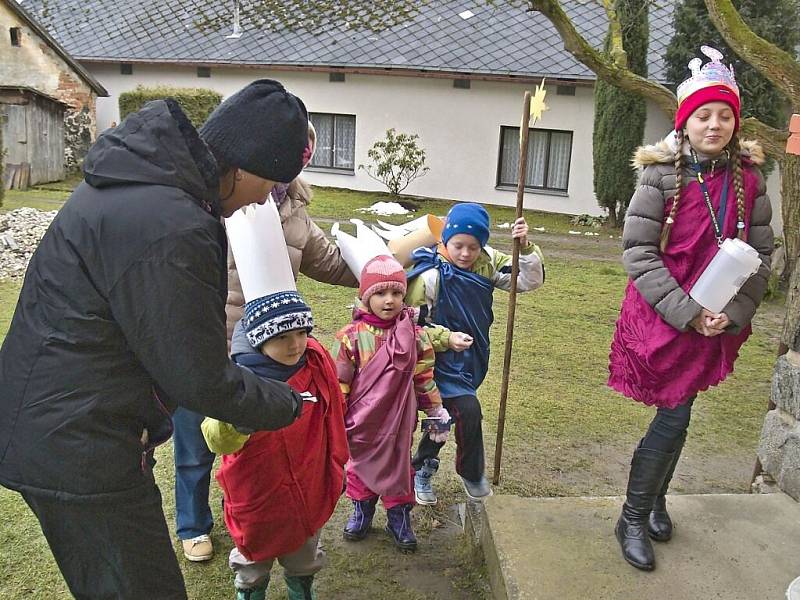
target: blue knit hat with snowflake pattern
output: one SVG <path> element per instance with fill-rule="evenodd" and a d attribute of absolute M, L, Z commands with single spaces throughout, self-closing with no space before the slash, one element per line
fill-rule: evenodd
<path fill-rule="evenodd" d="M 446 218 L 446 223 L 442 235 L 442 241 L 446 245 L 451 237 L 458 234 L 469 234 L 476 238 L 483 248 L 488 241 L 490 233 L 489 220 L 489 216 L 484 207 L 476 203 L 462 203 L 456 205 L 451 208 Z"/>
<path fill-rule="evenodd" d="M 276 336 L 289 331 L 304 329 L 310 334 L 314 326 L 311 310 L 297 291 L 292 290 L 279 292 L 258 298 L 245 304 L 242 323 L 247 335 L 248 340 L 254 348 L 259 348 L 263 343 Z"/>

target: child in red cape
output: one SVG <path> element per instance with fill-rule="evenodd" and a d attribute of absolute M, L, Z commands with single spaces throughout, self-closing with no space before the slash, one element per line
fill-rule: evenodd
<path fill-rule="evenodd" d="M 262 377 L 285 381 L 305 399 L 300 417 L 291 425 L 277 431 L 241 431 L 229 424 L 208 418 L 202 423 L 202 430 L 210 450 L 224 456 L 216 477 L 223 491 L 225 523 L 236 546 L 230 553 L 229 564 L 234 573 L 238 600 L 264 600 L 274 558 L 283 566 L 290 600 L 315 598 L 311 588 L 314 575 L 325 565 L 325 555 L 318 543 L 320 530 L 332 514 L 342 490 L 344 465 L 349 457 L 343 419 L 344 400 L 337 382 L 336 369 L 331 357 L 318 341 L 308 335 L 314 326 L 311 311 L 296 291 L 284 291 L 259 298 L 246 304 L 244 318 L 237 324 L 232 341 L 233 360 Z"/>

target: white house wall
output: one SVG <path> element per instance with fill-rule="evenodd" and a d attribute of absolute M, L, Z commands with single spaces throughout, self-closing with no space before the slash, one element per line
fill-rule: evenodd
<path fill-rule="evenodd" d="M 533 86 L 501 82 L 471 81 L 471 89 L 455 89 L 451 79 L 347 74 L 345 82 L 331 83 L 327 73 L 240 68 L 211 68 L 211 78 L 197 78 L 195 67 L 147 65 L 133 64 L 133 75 L 121 75 L 118 64 L 84 63 L 87 68 L 109 92 L 110 98 L 97 98 L 98 130 L 119 121 L 118 95 L 139 85 L 149 86 L 162 85 L 209 88 L 228 96 L 254 79 L 271 78 L 281 81 L 288 89 L 302 98 L 310 112 L 356 115 L 355 165 L 367 162 L 367 151 L 391 126 L 400 131 L 418 134 L 427 155 L 428 174 L 410 185 L 406 193 L 422 196 L 507 205 L 515 203 L 515 190 L 496 189 L 501 126 L 519 126 L 524 91 Z M 573 142 L 567 195 L 526 192 L 525 207 L 554 212 L 601 214 L 592 189 L 593 88 L 577 86 L 575 96 L 557 95 L 555 85 L 548 85 L 547 102 L 549 109 L 538 124 L 538 128 L 573 131 Z M 382 191 L 382 186 L 357 169 L 352 175 L 307 170 L 304 175 L 312 184 L 368 191 Z M 655 106 L 649 105 L 645 141 L 652 142 L 662 138 L 670 128 L 670 122 Z"/>

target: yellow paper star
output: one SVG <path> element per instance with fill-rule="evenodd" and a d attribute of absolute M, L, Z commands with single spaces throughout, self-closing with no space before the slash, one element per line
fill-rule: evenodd
<path fill-rule="evenodd" d="M 545 83 L 544 78 L 537 88 L 531 101 L 530 108 L 530 127 L 533 127 L 537 120 L 541 118 L 543 112 L 549 109 L 545 102 L 546 91 L 544 87 Z"/>

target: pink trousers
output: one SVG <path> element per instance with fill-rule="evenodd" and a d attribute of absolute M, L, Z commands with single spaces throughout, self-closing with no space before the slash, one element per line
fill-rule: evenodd
<path fill-rule="evenodd" d="M 356 474 L 349 470 L 347 472 L 346 495 L 349 499 L 362 501 L 371 499 L 379 495 L 368 488 Z M 415 497 L 413 491 L 410 494 L 401 496 L 384 496 L 380 498 L 386 510 L 400 505 L 409 504 L 415 504 Z M 409 476 L 412 481 L 411 489 L 413 490 L 413 484 L 414 470 L 410 468 Z"/>

